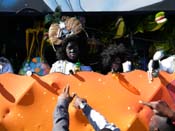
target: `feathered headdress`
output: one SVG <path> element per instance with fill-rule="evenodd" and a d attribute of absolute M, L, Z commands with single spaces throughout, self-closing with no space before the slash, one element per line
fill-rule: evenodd
<path fill-rule="evenodd" d="M 84 31 L 84 29 L 80 21 L 75 17 L 62 17 L 62 18 L 59 23 L 55 23 L 51 24 L 50 28 L 49 29 L 49 40 L 53 47 L 54 49 L 54 45 L 59 45 L 61 44 L 68 39 L 73 38 L 71 37 L 75 37 L 79 34 Z"/>

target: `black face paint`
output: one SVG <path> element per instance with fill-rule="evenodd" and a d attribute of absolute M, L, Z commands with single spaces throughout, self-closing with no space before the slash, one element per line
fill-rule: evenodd
<path fill-rule="evenodd" d="M 122 64 L 120 58 L 115 58 L 113 61 L 111 68 L 112 72 L 123 72 L 123 69 Z"/>
<path fill-rule="evenodd" d="M 72 61 L 76 61 L 78 59 L 79 49 L 78 45 L 74 42 L 69 42 L 66 47 L 66 52 L 68 59 Z"/>

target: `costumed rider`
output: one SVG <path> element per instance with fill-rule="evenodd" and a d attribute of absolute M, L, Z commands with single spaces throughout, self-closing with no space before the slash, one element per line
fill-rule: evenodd
<path fill-rule="evenodd" d="M 154 77 L 155 77 L 159 74 L 157 73 L 162 70 L 163 71 L 165 71 L 169 73 L 174 73 L 175 71 L 175 55 L 173 55 L 166 57 L 165 52 L 162 50 L 157 51 L 153 56 L 153 59 L 150 60 L 148 64 L 148 71 L 151 72 Z"/>
<path fill-rule="evenodd" d="M 114 43 L 110 43 L 104 47 L 104 48 L 100 55 L 101 57 L 100 62 L 101 60 L 101 72 L 102 74 L 106 74 L 109 72 L 118 73 L 127 72 L 131 71 L 132 65 L 131 61 L 133 57 L 130 49 L 125 47 L 124 43 L 121 42 L 125 39 L 126 31 L 125 22 L 123 18 L 124 17 L 119 17 L 115 23 L 115 27 L 113 23 L 110 27 L 110 32 L 115 32 L 115 35 L 112 40 L 113 42 Z M 108 43 L 107 41 L 106 43 Z"/>
<path fill-rule="evenodd" d="M 118 44 L 120 45 L 114 44 L 109 45 L 106 49 L 105 48 L 101 54 L 102 69 L 102 73 L 105 74 L 106 74 L 111 71 L 114 72 L 118 73 L 119 72 L 127 72 L 131 71 L 131 61 L 132 57 L 130 56 L 132 56 L 129 50 L 125 47 L 123 43 Z"/>
<path fill-rule="evenodd" d="M 54 64 L 53 62 L 50 72 L 50 73 L 57 72 L 59 72 L 65 74 L 73 74 L 77 72 L 75 71 L 92 71 L 91 67 L 89 66 L 84 66 L 87 65 L 86 57 L 87 55 L 87 35 L 80 21 L 75 17 L 71 17 L 63 16 L 59 23 L 52 23 L 49 29 L 49 40 L 52 45 L 53 48 L 56 53 L 57 60 Z"/>
<path fill-rule="evenodd" d="M 6 45 L 4 44 L 2 44 L 2 49 L 0 51 L 0 74 L 9 73 L 14 73 L 13 68 L 9 60 L 5 57 L 6 55 Z"/>
<path fill-rule="evenodd" d="M 0 74 L 7 73 L 13 73 L 13 68 L 10 62 L 7 58 L 3 57 L 0 57 Z"/>

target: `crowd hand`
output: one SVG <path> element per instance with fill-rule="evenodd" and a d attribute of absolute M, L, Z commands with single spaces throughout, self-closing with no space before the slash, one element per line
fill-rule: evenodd
<path fill-rule="evenodd" d="M 171 118 L 173 116 L 173 112 L 166 102 L 161 100 L 158 101 L 148 102 L 146 102 L 142 101 L 141 104 L 145 105 L 151 108 L 155 114 L 161 116 Z"/>
<path fill-rule="evenodd" d="M 69 90 L 70 92 L 70 86 L 68 85 L 66 85 L 64 89 L 63 88 L 63 92 L 59 95 L 59 100 L 64 100 L 65 99 L 70 103 L 76 95 L 76 94 L 74 93 L 73 92 L 71 96 Z"/>
<path fill-rule="evenodd" d="M 76 95 L 74 101 L 74 103 L 73 104 L 76 109 L 80 109 L 80 105 L 84 103 L 87 103 L 87 100 L 83 98 L 80 98 L 80 97 Z"/>

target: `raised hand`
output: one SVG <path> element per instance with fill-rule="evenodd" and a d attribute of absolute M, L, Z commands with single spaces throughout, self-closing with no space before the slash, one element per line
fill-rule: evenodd
<path fill-rule="evenodd" d="M 73 93 L 72 94 L 71 96 L 69 90 L 70 92 L 70 87 L 71 86 L 67 85 L 66 86 L 63 90 L 63 91 L 59 96 L 59 100 L 63 99 L 67 99 L 69 103 L 71 102 L 76 95 L 77 94 Z"/>
<path fill-rule="evenodd" d="M 160 101 L 147 102 L 143 102 L 142 100 L 141 104 L 145 105 L 151 108 L 156 115 L 162 116 L 170 118 L 174 117 L 173 116 L 174 112 L 168 105 L 165 101 L 159 100 Z"/>
<path fill-rule="evenodd" d="M 84 106 L 85 103 L 87 103 L 87 100 L 83 98 L 80 98 L 80 97 L 76 95 L 74 102 L 74 104 L 73 104 L 76 109 L 84 108 L 81 106 Z"/>

